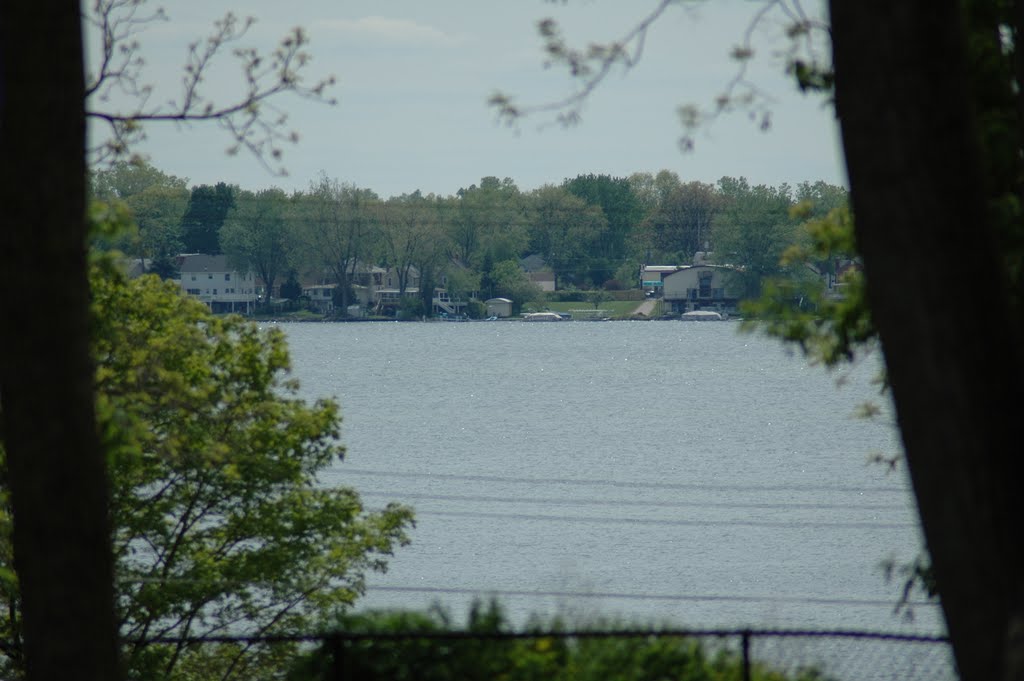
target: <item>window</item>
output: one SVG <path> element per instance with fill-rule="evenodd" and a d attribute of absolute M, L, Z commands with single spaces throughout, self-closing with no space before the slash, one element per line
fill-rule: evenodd
<path fill-rule="evenodd" d="M 191 281 L 196 281 L 196 277 L 193 273 L 193 275 L 191 275 Z"/>
<path fill-rule="evenodd" d="M 187 293 L 191 295 L 196 295 L 196 296 L 200 295 L 200 289 L 189 288 L 191 289 L 187 289 Z M 195 278 L 194 276 L 193 279 Z"/>
<path fill-rule="evenodd" d="M 213 295 L 217 295 L 218 292 L 216 288 L 214 288 L 213 291 Z"/>
<path fill-rule="evenodd" d="M 208 279 L 213 279 L 213 274 L 211 273 L 208 274 Z"/>
<path fill-rule="evenodd" d="M 231 277 L 230 273 L 225 273 L 224 278 L 225 281 L 230 281 Z"/>

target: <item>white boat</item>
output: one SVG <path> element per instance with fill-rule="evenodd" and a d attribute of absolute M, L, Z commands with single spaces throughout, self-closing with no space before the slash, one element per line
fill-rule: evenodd
<path fill-rule="evenodd" d="M 684 313 L 681 315 L 680 319 L 684 321 L 721 321 L 726 318 L 719 312 L 707 310 L 697 310 Z"/>
<path fill-rule="evenodd" d="M 562 321 L 563 317 L 559 314 L 555 312 L 539 312 L 535 313 L 528 313 L 523 316 L 523 321 L 539 322 L 544 321 Z"/>

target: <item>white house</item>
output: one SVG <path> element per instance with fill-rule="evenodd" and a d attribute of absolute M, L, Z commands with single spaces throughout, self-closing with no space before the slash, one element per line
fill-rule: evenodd
<path fill-rule="evenodd" d="M 680 268 L 673 272 L 665 274 L 662 280 L 663 298 L 666 308 L 675 313 L 681 313 L 698 310 L 712 310 L 722 312 L 735 312 L 739 299 L 739 292 L 729 277 L 735 270 L 730 267 L 714 265 L 699 265 Z"/>
<path fill-rule="evenodd" d="M 253 273 L 243 274 L 229 267 L 223 255 L 216 256 L 201 254 L 185 254 L 178 257 L 179 262 L 181 287 L 184 292 L 204 302 L 216 313 L 230 312 L 247 313 L 252 311 L 259 297 L 260 291 Z"/>

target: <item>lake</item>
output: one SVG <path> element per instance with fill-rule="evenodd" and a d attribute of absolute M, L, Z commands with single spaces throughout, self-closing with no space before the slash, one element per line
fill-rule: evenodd
<path fill-rule="evenodd" d="M 896 452 L 898 439 L 889 408 L 875 383 L 880 361 L 870 356 L 842 373 L 828 373 L 763 336 L 738 333 L 737 323 L 658 322 L 525 324 L 520 322 L 283 324 L 304 398 L 334 396 L 341 402 L 346 459 L 324 474 L 324 484 L 355 487 L 371 509 L 393 500 L 411 504 L 418 514 L 411 545 L 397 551 L 386 574 L 371 576 L 361 607 L 423 608 L 440 600 L 461 620 L 473 596 L 497 594 L 517 623 L 535 614 L 560 614 L 574 620 L 614 617 L 692 627 L 848 628 L 929 633 L 942 631 L 935 606 L 916 606 L 913 622 L 892 614 L 901 586 L 886 580 L 880 565 L 886 558 L 911 559 L 920 543 L 910 492 L 903 474 L 868 462 L 870 454 Z M 867 399 L 882 403 L 886 417 L 869 421 L 853 415 Z"/>

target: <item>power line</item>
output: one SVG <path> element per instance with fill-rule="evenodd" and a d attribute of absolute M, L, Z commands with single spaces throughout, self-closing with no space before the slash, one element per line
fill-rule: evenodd
<path fill-rule="evenodd" d="M 752 520 L 683 520 L 648 518 L 611 518 L 576 516 L 562 516 L 531 514 L 451 511 L 423 511 L 416 514 L 420 516 L 462 517 L 476 519 L 571 522 L 606 524 L 650 525 L 684 527 L 723 526 L 792 529 L 817 528 L 872 529 L 905 529 L 917 527 L 912 523 L 852 522 L 806 521 L 797 522 Z"/>
<path fill-rule="evenodd" d="M 501 476 L 436 473 L 421 473 L 348 468 L 343 468 L 342 474 L 420 479 L 458 480 L 476 482 L 493 482 L 515 484 L 546 485 L 567 485 L 659 489 L 686 491 L 747 492 L 831 492 L 854 493 L 908 493 L 907 488 L 899 486 L 878 486 L 874 487 L 835 485 L 740 485 L 688 483 L 676 483 L 598 479 L 509 477 Z"/>
<path fill-rule="evenodd" d="M 712 594 L 643 594 L 620 592 L 584 592 L 549 590 L 481 589 L 454 587 L 379 586 L 367 585 L 367 591 L 456 595 L 485 595 L 499 597 L 574 598 L 588 598 L 639 601 L 706 602 L 764 603 L 799 604 L 834 606 L 896 607 L 896 603 L 892 600 L 830 597 L 798 597 L 753 595 L 749 596 Z M 938 607 L 938 603 L 923 601 L 908 601 L 906 605 L 917 607 Z"/>
<path fill-rule="evenodd" d="M 417 499 L 427 501 L 534 504 L 542 505 L 601 506 L 659 508 L 703 508 L 748 509 L 811 510 L 859 510 L 866 511 L 909 510 L 913 507 L 906 504 L 867 504 L 861 505 L 826 503 L 801 503 L 797 502 L 777 503 L 736 503 L 683 501 L 673 502 L 626 499 L 621 500 L 523 497 L 502 497 L 496 496 L 431 494 L 401 491 L 369 491 L 359 490 L 361 497 L 385 497 L 395 499 Z"/>

